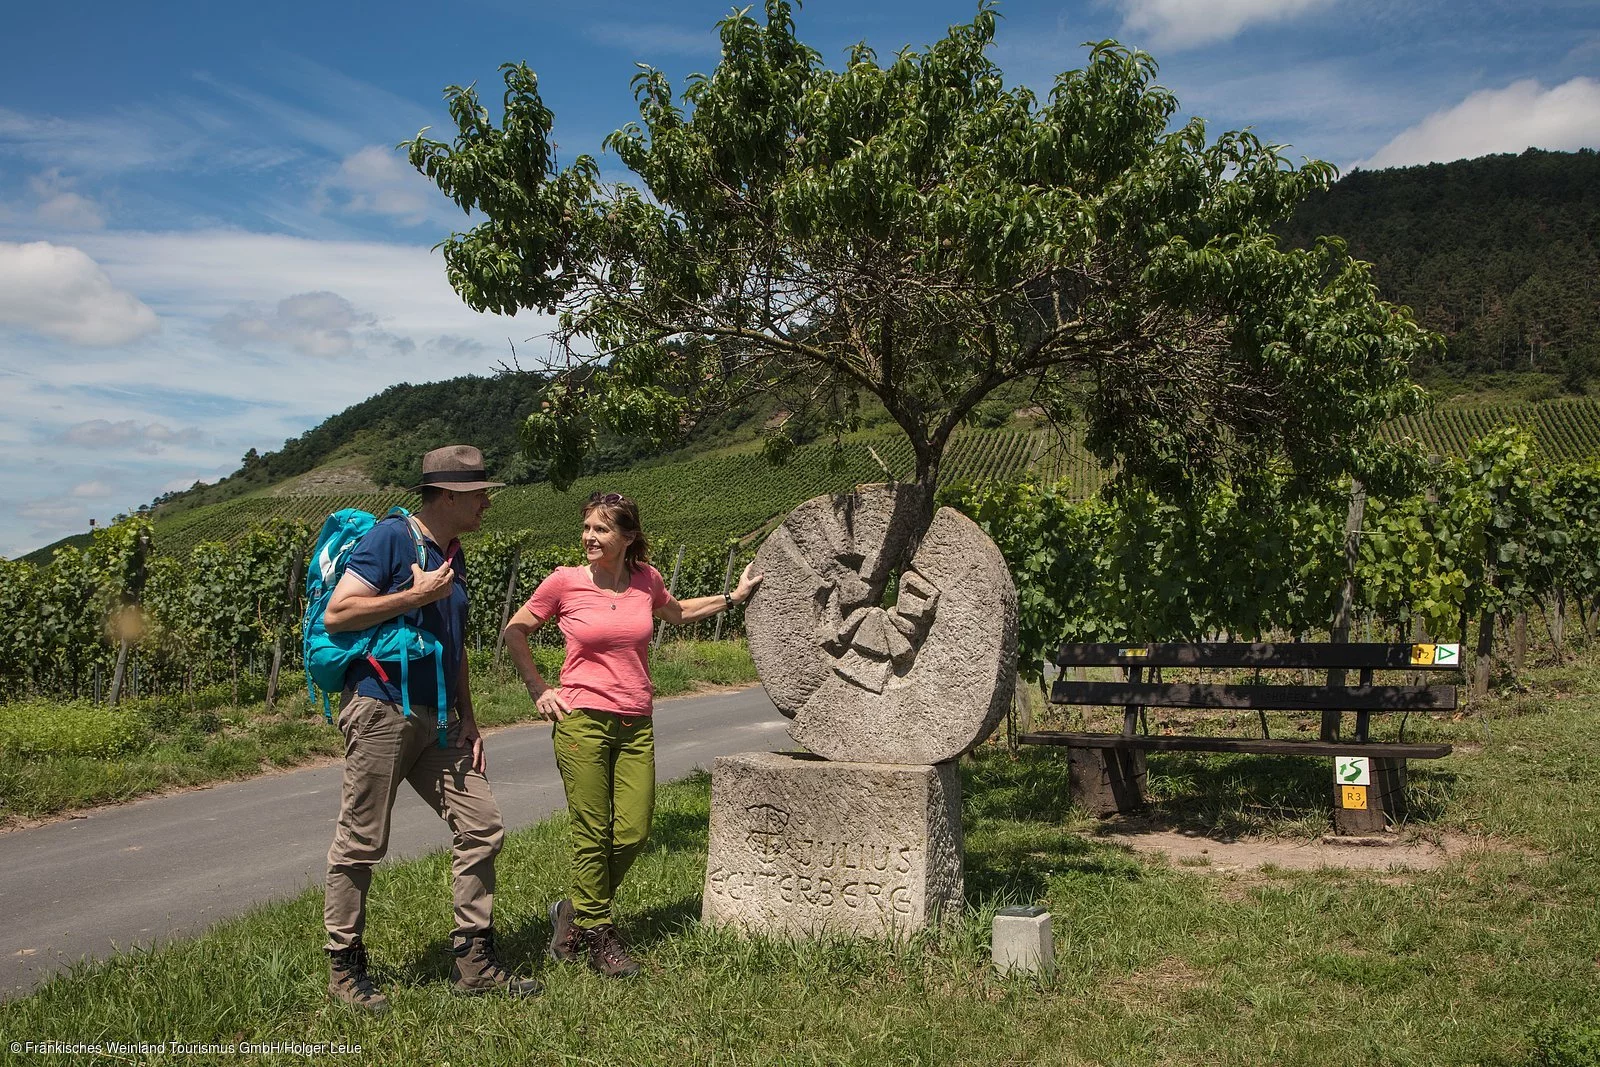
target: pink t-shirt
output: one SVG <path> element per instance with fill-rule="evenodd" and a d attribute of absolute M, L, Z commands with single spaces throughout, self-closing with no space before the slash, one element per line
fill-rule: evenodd
<path fill-rule="evenodd" d="M 653 706 L 653 686 L 647 672 L 647 654 L 653 628 L 653 612 L 670 599 L 659 571 L 646 564 L 633 568 L 628 589 L 617 596 L 595 585 L 586 566 L 558 567 L 541 582 L 524 606 L 540 621 L 554 620 L 565 638 L 566 652 L 558 693 L 570 707 L 614 712 L 625 715 L 649 715 Z"/>

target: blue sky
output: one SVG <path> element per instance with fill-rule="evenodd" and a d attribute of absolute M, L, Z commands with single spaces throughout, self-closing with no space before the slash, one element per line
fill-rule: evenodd
<path fill-rule="evenodd" d="M 715 65 L 721 2 L 460 3 L 59 3 L 12 6 L 0 83 L 0 473 L 11 506 L 0 513 L 0 555 L 13 557 L 171 490 L 231 472 L 246 449 L 271 450 L 333 413 L 394 383 L 491 372 L 515 342 L 524 356 L 543 353 L 540 318 L 474 315 L 450 291 L 432 246 L 464 218 L 402 163 L 392 147 L 426 125 L 445 126 L 441 87 L 476 81 L 493 95 L 500 62 L 525 59 L 539 74 L 564 158 L 599 150 L 600 139 L 634 115 L 627 81 L 641 60 L 681 77 Z M 1245 126 L 1299 154 L 1369 169 L 1540 147 L 1600 147 L 1600 3 L 1587 0 L 1101 0 L 1062 4 L 1003 2 L 995 57 L 1010 81 L 1046 90 L 1054 74 L 1082 63 L 1082 42 L 1110 37 L 1151 50 L 1187 115 L 1201 114 L 1215 130 Z M 882 54 L 927 43 L 976 11 L 972 2 L 872 3 L 814 0 L 797 13 L 800 36 L 836 63 L 850 44 L 864 39 Z M 622 177 L 614 157 L 600 157 L 609 177 Z"/>

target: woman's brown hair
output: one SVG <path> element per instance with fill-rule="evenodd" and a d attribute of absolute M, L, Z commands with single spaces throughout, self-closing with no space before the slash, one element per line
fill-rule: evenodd
<path fill-rule="evenodd" d="M 583 510 L 584 519 L 597 510 L 616 529 L 625 534 L 630 534 L 634 537 L 625 550 L 625 559 L 631 568 L 649 563 L 649 542 L 642 529 L 637 503 L 622 494 L 596 492 L 590 497 Z"/>

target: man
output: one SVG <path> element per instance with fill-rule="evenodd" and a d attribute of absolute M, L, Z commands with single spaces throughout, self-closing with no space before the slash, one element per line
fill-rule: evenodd
<path fill-rule="evenodd" d="M 444 694 L 437 693 L 439 674 L 431 657 L 406 665 L 412 716 L 406 717 L 400 690 L 401 664 L 356 660 L 348 670 L 337 724 L 346 739 L 341 809 L 328 860 L 324 914 L 331 973 L 329 994 L 373 1014 L 384 1014 L 389 1004 L 370 979 L 362 936 L 373 867 L 387 852 L 394 795 L 402 778 L 448 822 L 452 832 L 454 919 L 452 977 L 455 992 L 470 994 L 501 990 L 514 996 L 534 995 L 542 989 L 536 981 L 513 978 L 496 957 L 491 920 L 496 858 L 503 841 L 503 820 L 487 780 L 483 742 L 474 720 L 465 649 L 468 600 L 459 535 L 477 530 L 489 505 L 488 489 L 505 484 L 488 481 L 479 449 L 454 444 L 430 451 L 422 459 L 421 508 L 408 520 L 398 516 L 381 520 L 356 546 L 323 616 L 328 632 L 364 630 L 400 616 L 438 639 L 443 649 Z M 437 712 L 441 700 L 450 713 L 445 748 L 438 743 Z"/>

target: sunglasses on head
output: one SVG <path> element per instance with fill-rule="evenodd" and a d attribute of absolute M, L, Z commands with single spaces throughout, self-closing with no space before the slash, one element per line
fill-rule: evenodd
<path fill-rule="evenodd" d="M 593 504 L 612 505 L 618 505 L 623 504 L 626 498 L 621 494 L 617 493 L 606 493 L 594 492 L 589 499 L 589 503 Z"/>

